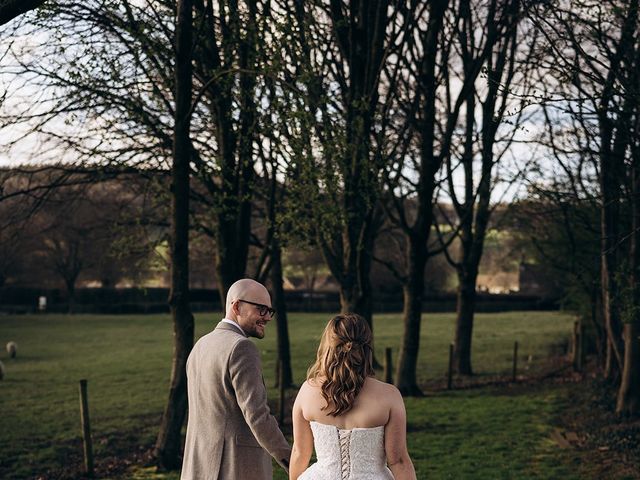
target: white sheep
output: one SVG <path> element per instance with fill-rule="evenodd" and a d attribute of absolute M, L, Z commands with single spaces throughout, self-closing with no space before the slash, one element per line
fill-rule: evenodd
<path fill-rule="evenodd" d="M 15 358 L 17 354 L 17 347 L 18 347 L 16 343 L 12 341 L 11 341 L 7 343 L 6 348 L 10 358 Z"/>
<path fill-rule="evenodd" d="M 0 363 L 0 381 L 3 380 L 5 373 L 5 369 L 4 365 L 1 360 Z"/>

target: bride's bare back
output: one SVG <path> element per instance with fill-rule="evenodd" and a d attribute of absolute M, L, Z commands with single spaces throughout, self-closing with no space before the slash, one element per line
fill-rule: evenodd
<path fill-rule="evenodd" d="M 394 405 L 398 408 L 398 399 L 402 404 L 402 399 L 399 395 L 397 389 L 391 385 L 382 382 L 370 376 L 365 381 L 361 390 L 355 399 L 352 409 L 344 414 L 337 416 L 327 415 L 327 403 L 321 393 L 321 380 L 309 380 L 301 387 L 296 403 L 300 404 L 302 415 L 307 422 L 312 421 L 335 426 L 341 429 L 368 428 L 387 425 Z"/>
<path fill-rule="evenodd" d="M 307 380 L 302 386 L 295 401 L 292 414 L 294 441 L 290 465 L 290 480 L 330 478 L 339 470 L 343 479 L 362 480 L 389 480 L 392 474 L 395 480 L 415 480 L 415 472 L 406 447 L 406 414 L 402 397 L 394 386 L 379 381 L 374 378 L 372 339 L 371 331 L 365 320 L 357 314 L 346 313 L 337 315 L 330 320 L 322 335 L 315 362 L 308 371 Z M 318 462 L 307 470 L 314 446 L 314 434 L 318 436 Z"/>
<path fill-rule="evenodd" d="M 346 413 L 336 416 L 327 414 L 327 403 L 321 392 L 321 379 L 306 381 L 302 386 L 295 401 L 293 409 L 294 444 L 291 462 L 290 479 L 297 479 L 299 474 L 307 467 L 313 448 L 313 433 L 309 422 L 315 422 L 336 427 L 341 430 L 348 430 L 364 428 L 384 427 L 384 449 L 387 463 L 396 480 L 415 480 L 415 473 L 406 446 L 406 414 L 403 400 L 398 390 L 393 386 L 380 381 L 372 377 L 368 377 L 353 403 L 353 407 Z"/>

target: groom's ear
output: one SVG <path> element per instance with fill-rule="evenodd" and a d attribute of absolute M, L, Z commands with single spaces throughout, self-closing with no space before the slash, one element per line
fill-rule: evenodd
<path fill-rule="evenodd" d="M 232 303 L 232 310 L 236 315 L 239 314 L 239 306 L 241 302 L 234 300 Z"/>

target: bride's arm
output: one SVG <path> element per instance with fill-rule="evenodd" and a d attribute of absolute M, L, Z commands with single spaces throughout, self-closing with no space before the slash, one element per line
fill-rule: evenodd
<path fill-rule="evenodd" d="M 387 463 L 393 475 L 395 480 L 416 480 L 416 476 L 413 464 L 409 456 L 406 444 L 406 413 L 403 400 L 398 390 L 394 387 L 390 386 L 390 393 L 391 403 L 389 420 L 385 428 L 385 451 L 387 459 Z"/>
<path fill-rule="evenodd" d="M 293 433 L 294 439 L 289 469 L 289 480 L 296 480 L 307 469 L 313 450 L 313 436 L 309 422 L 304 418 L 301 405 L 304 401 L 305 385 L 303 385 L 295 401 L 292 413 Z"/>

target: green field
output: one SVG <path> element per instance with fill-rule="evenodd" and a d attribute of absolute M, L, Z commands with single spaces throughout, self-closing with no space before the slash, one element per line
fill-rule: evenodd
<path fill-rule="evenodd" d="M 2 353 L 7 375 L 0 385 L 0 478 L 33 478 L 40 475 L 79 471 L 81 459 L 80 429 L 78 407 L 78 380 L 87 378 L 96 463 L 103 467 L 115 456 L 143 451 L 152 445 L 167 393 L 172 343 L 172 329 L 170 316 L 37 315 L 39 316 L 0 316 L 0 346 L 11 340 L 18 342 L 18 359 L 10 360 Z M 449 342 L 453 339 L 454 314 L 425 314 L 422 326 L 419 382 L 427 387 L 427 397 L 407 400 L 409 449 L 420 478 L 440 479 L 481 478 L 501 479 L 552 478 L 586 478 L 576 476 L 563 454 L 548 437 L 568 394 L 565 386 L 548 386 L 532 388 L 493 386 L 453 391 L 433 390 L 445 377 Z M 513 342 L 519 341 L 519 362 L 522 374 L 531 375 L 540 369 L 551 354 L 559 352 L 567 341 L 573 320 L 572 316 L 551 312 L 513 312 L 478 315 L 474 335 L 473 364 L 479 379 L 510 374 Z M 328 314 L 290 314 L 290 335 L 295 381 L 303 382 Z M 381 358 L 385 346 L 398 350 L 402 325 L 399 314 L 375 315 L 374 322 L 377 355 Z M 267 337 L 258 343 L 263 355 L 265 380 L 274 401 L 275 325 L 267 327 Z M 201 314 L 196 317 L 196 337 L 210 331 L 218 320 L 218 314 Z M 109 478 L 179 478 L 175 475 L 153 475 L 150 470 L 134 465 L 127 474 Z"/>

